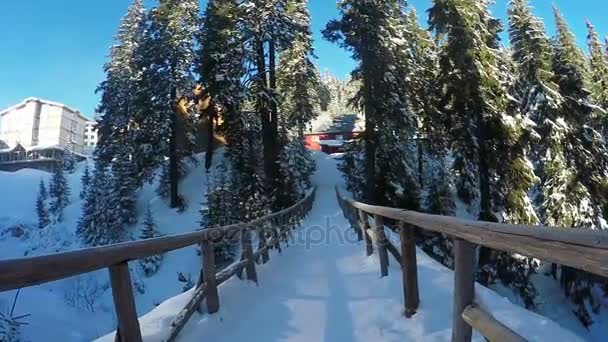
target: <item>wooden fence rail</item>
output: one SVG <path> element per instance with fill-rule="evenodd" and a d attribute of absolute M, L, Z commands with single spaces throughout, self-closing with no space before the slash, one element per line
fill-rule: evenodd
<path fill-rule="evenodd" d="M 201 244 L 202 263 L 199 281 L 192 297 L 186 306 L 176 317 L 172 324 L 168 341 L 174 340 L 195 311 L 202 311 L 201 304 L 206 298 L 206 308 L 209 313 L 218 312 L 221 303 L 218 291 L 218 286 L 235 275 L 240 275 L 245 269 L 247 279 L 257 282 L 255 266 L 260 255 L 264 264 L 269 260 L 268 248 L 280 248 L 280 243 L 289 237 L 289 230 L 295 227 L 296 223 L 307 215 L 312 207 L 316 191 L 314 188 L 301 200 L 291 207 L 250 222 L 203 230 L 190 233 L 84 249 L 42 256 L 14 259 L 0 260 L 0 292 L 25 287 L 37 285 L 106 268 L 109 269 L 110 279 L 118 324 L 116 336 L 116 341 L 129 342 L 141 342 L 142 338 L 136 311 L 128 265 L 129 261 L 156 255 L 194 245 Z M 240 236 L 243 249 L 242 260 L 216 273 L 214 256 L 214 241 Z M 251 231 L 256 231 L 259 239 L 258 251 L 254 252 L 251 240 Z"/>
<path fill-rule="evenodd" d="M 468 342 L 472 339 L 472 327 L 491 341 L 526 341 L 523 338 L 476 305 L 474 289 L 475 250 L 476 246 L 483 246 L 536 258 L 579 269 L 608 278 L 608 233 L 602 232 L 539 226 L 513 225 L 467 220 L 451 217 L 432 215 L 393 208 L 369 205 L 344 197 L 336 187 L 336 193 L 341 209 L 361 239 L 365 239 L 366 253 L 371 256 L 374 250 L 373 241 L 376 241 L 379 257 L 382 277 L 388 274 L 387 246 L 391 243 L 385 237 L 383 221 L 390 220 L 397 222 L 397 226 L 389 227 L 399 233 L 401 250 L 400 255 L 388 248 L 401 265 L 404 291 L 404 312 L 406 317 L 411 317 L 416 311 L 420 302 L 416 260 L 415 229 L 421 229 L 445 234 L 454 240 L 454 256 L 455 262 L 452 342 Z M 374 224 L 372 233 L 369 220 L 372 216 Z"/>

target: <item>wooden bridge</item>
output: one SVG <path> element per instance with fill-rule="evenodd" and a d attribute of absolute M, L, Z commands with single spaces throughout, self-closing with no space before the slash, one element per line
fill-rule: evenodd
<path fill-rule="evenodd" d="M 492 341 L 524 341 L 525 339 L 494 318 L 475 303 L 474 277 L 476 245 L 512 252 L 581 269 L 608 278 L 608 248 L 607 235 L 599 232 L 571 230 L 546 227 L 531 227 L 471 221 L 407 211 L 399 209 L 367 205 L 347 198 L 336 188 L 336 196 L 343 213 L 355 230 L 368 255 L 378 254 L 381 276 L 388 276 L 389 254 L 393 256 L 402 271 L 405 320 L 415 315 L 420 301 L 418 282 L 415 240 L 416 230 L 421 229 L 445 234 L 454 239 L 455 268 L 454 273 L 455 283 L 452 341 L 471 341 L 473 328 Z M 136 310 L 128 266 L 130 261 L 194 245 L 201 245 L 202 265 L 198 283 L 187 305 L 177 314 L 170 327 L 167 341 L 174 341 L 195 311 L 202 311 L 201 303 L 205 300 L 207 313 L 215 313 L 220 309 L 219 285 L 236 275 L 257 282 L 256 264 L 269 262 L 269 249 L 279 249 L 299 221 L 311 211 L 316 191 L 311 191 L 306 197 L 292 207 L 248 223 L 243 223 L 185 234 L 73 251 L 45 256 L 0 261 L 0 291 L 32 286 L 106 268 L 109 272 L 118 324 L 115 340 L 120 341 L 143 341 Z M 242 259 L 217 273 L 214 258 L 214 243 L 222 239 L 237 237 L 242 245 Z M 390 229 L 400 235 L 400 245 L 396 246 L 388 240 L 385 229 Z M 251 234 L 256 234 L 258 244 L 254 251 Z M 330 198 L 331 189 L 324 191 L 324 198 Z"/>

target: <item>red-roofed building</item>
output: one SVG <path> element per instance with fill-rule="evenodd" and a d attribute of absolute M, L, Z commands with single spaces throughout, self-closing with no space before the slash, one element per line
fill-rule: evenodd
<path fill-rule="evenodd" d="M 342 148 L 345 143 L 361 134 L 361 132 L 355 131 L 333 131 L 331 132 L 327 132 L 311 133 L 305 134 L 305 142 L 308 149 L 317 151 L 321 151 L 329 154 L 342 152 Z"/>

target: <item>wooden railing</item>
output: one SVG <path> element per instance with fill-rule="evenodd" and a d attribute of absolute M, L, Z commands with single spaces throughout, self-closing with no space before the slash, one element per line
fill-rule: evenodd
<path fill-rule="evenodd" d="M 201 304 L 205 298 L 208 313 L 214 313 L 219 310 L 220 302 L 217 287 L 235 275 L 241 276 L 244 268 L 248 280 L 257 282 L 256 262 L 269 262 L 269 248 L 281 248 L 281 241 L 286 240 L 298 221 L 305 217 L 312 207 L 316 190 L 313 190 L 303 199 L 291 207 L 250 222 L 203 230 L 190 233 L 84 249 L 49 255 L 0 261 L 0 291 L 4 291 L 41 284 L 102 269 L 108 267 L 118 324 L 116 340 L 126 342 L 141 342 L 142 338 L 136 311 L 128 265 L 130 261 L 171 251 L 194 245 L 201 244 L 202 263 L 201 274 L 193 296 L 186 306 L 176 317 L 171 326 L 168 341 L 173 341 L 196 310 L 202 311 Z M 243 252 L 241 260 L 217 273 L 214 258 L 214 242 L 227 238 L 240 237 Z M 252 231 L 258 234 L 258 249 L 254 252 L 250 235 Z"/>
<path fill-rule="evenodd" d="M 405 316 L 409 318 L 416 312 L 419 304 L 419 295 L 416 258 L 415 231 L 419 229 L 445 234 L 453 239 L 455 267 L 454 272 L 454 292 L 452 341 L 463 342 L 472 340 L 472 327 L 491 341 L 525 341 L 525 339 L 498 321 L 476 304 L 474 294 L 475 246 L 479 245 L 503 251 L 511 252 L 579 269 L 608 278 L 608 234 L 603 232 L 536 226 L 513 225 L 465 220 L 453 217 L 432 215 L 393 208 L 374 206 L 354 201 L 343 196 L 336 187 L 338 201 L 345 216 L 356 230 L 360 240 L 365 240 L 367 255 L 373 255 L 375 240 L 379 258 L 382 277 L 388 275 L 388 253 L 392 254 L 401 266 L 404 289 Z M 398 223 L 390 228 L 399 233 L 400 239 L 400 252 L 385 236 L 385 218 Z M 369 217 L 373 215 L 373 225 L 370 225 Z"/>

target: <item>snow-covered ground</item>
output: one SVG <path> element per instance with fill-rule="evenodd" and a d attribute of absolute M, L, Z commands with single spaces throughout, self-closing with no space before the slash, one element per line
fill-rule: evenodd
<path fill-rule="evenodd" d="M 21 328 L 22 341 L 88 341 L 114 330 L 116 326 L 114 309 L 107 271 L 102 270 L 95 273 L 22 289 L 16 305 L 15 316 L 30 313 L 29 317 L 22 319 L 29 324 Z M 79 199 L 80 179 L 85 163 L 80 163 L 76 172 L 67 176 L 71 192 L 71 204 L 65 211 L 64 221 L 41 230 L 37 229 L 37 220 L 35 212 L 35 204 L 40 178 L 48 184 L 51 174 L 35 170 L 24 170 L 14 173 L 0 172 L 0 259 L 15 258 L 26 255 L 39 255 L 80 248 L 83 244 L 74 236 L 83 201 Z M 208 178 L 204 169 L 203 163 L 199 163 L 181 183 L 181 192 L 189 207 L 181 213 L 168 208 L 166 202 L 155 194 L 157 183 L 147 184 L 139 191 L 137 204 L 138 210 L 138 223 L 128 230 L 133 240 L 139 236 L 146 207 L 150 205 L 156 224 L 162 234 L 174 234 L 194 231 L 199 227 L 201 217 L 199 211 L 205 196 Z M 136 261 L 129 264 L 141 291 L 135 293 L 138 313 L 143 315 L 165 300 L 181 293 L 184 283 L 178 281 L 178 271 L 191 276 L 195 283 L 200 269 L 200 259 L 194 246 L 165 254 L 159 272 L 147 279 Z M 10 310 L 16 291 L 0 292 L 0 312 L 5 313 Z M 18 224 L 24 227 L 25 235 L 19 238 L 12 237 L 8 229 Z M 223 158 L 221 151 L 214 156 L 214 165 L 218 164 Z M 205 159 L 203 154 L 198 159 Z"/>
<path fill-rule="evenodd" d="M 341 181 L 333 157 L 315 154 L 319 166 L 313 182 L 318 186 L 317 196 L 312 211 L 300 227 L 294 244 L 283 250 L 283 255 L 273 254 L 270 263 L 258 267 L 259 285 L 233 278 L 220 287 L 221 310 L 215 315 L 194 315 L 182 333 L 180 341 L 240 341 L 244 340 L 267 341 L 445 341 L 451 338 L 453 273 L 418 250 L 418 266 L 421 301 L 420 309 L 412 319 L 403 317 L 402 287 L 399 267 L 392 261 L 389 277 L 380 278 L 377 256 L 366 257 L 362 245 L 343 217 L 336 200 L 334 186 Z M 500 320 L 531 341 L 579 341 L 579 337 L 550 320 L 512 304 L 509 300 L 482 286 L 476 285 L 477 301 Z M 140 319 L 145 341 L 162 341 L 167 336 L 169 324 L 190 298 L 191 291 L 169 299 Z M 113 341 L 113 334 L 102 337 L 99 341 Z M 482 337 L 476 334 L 475 341 L 483 341 Z"/>

